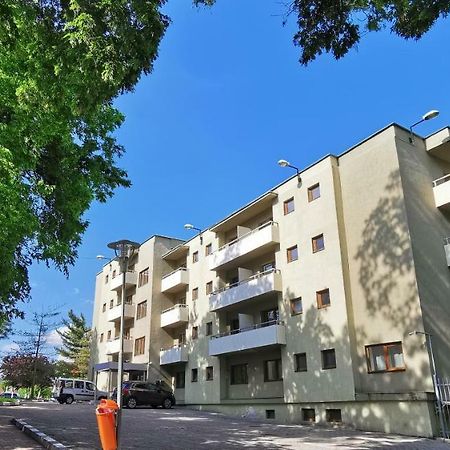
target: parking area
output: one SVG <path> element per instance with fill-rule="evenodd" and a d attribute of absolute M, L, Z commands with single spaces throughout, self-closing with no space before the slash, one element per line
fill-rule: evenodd
<path fill-rule="evenodd" d="M 364 432 L 340 428 L 327 428 L 296 425 L 284 425 L 268 422 L 262 422 L 246 419 L 229 417 L 221 414 L 194 411 L 181 407 L 169 410 L 140 408 L 133 410 L 123 410 L 123 449 L 184 450 L 215 449 L 225 450 L 238 449 L 277 449 L 300 450 L 350 449 L 429 450 L 450 450 L 450 446 L 443 442 L 417 438 Z M 100 449 L 95 416 L 95 406 L 86 404 L 61 405 L 53 403 L 33 403 L 18 407 L 0 408 L 0 415 L 21 418 L 72 449 Z"/>

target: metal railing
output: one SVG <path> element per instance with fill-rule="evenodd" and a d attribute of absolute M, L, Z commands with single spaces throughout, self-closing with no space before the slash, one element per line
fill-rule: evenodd
<path fill-rule="evenodd" d="M 162 311 L 161 314 L 163 314 L 173 310 L 178 309 L 187 308 L 187 305 L 185 304 L 177 304 L 169 308 Z"/>
<path fill-rule="evenodd" d="M 444 175 L 444 176 L 433 181 L 433 187 L 435 187 L 448 181 L 450 181 L 450 174 L 449 174 Z"/>
<path fill-rule="evenodd" d="M 214 253 L 216 253 L 224 249 L 233 245 L 251 235 L 267 227 L 273 225 L 277 225 L 278 227 L 278 223 L 273 221 L 269 221 L 265 223 L 243 235 L 238 237 L 235 239 L 229 242 L 217 249 Z"/>
<path fill-rule="evenodd" d="M 450 438 L 450 379 L 440 379 L 438 378 L 436 382 L 436 388 L 438 392 L 437 401 L 441 403 L 437 405 L 440 406 L 443 417 L 443 423 L 441 424 L 441 428 L 444 427 L 441 431 L 442 437 L 446 439 Z"/>
<path fill-rule="evenodd" d="M 275 319 L 269 321 L 257 324 L 255 324 L 251 326 L 228 331 L 215 335 L 211 336 L 211 339 L 214 339 L 219 338 L 244 332 L 262 328 L 275 325 L 284 325 L 284 322 L 279 320 L 280 319 Z"/>
<path fill-rule="evenodd" d="M 180 348 L 185 347 L 186 343 L 184 342 L 180 342 L 182 343 L 174 344 L 172 346 L 164 348 L 161 348 L 160 351 L 163 352 L 171 350 L 175 348 Z"/>
<path fill-rule="evenodd" d="M 236 287 L 240 285 L 245 284 L 251 281 L 273 273 L 280 273 L 280 269 L 273 268 L 262 272 L 259 272 L 244 280 L 239 281 L 235 283 L 230 284 L 211 292 L 211 296 L 225 291 Z"/>
<path fill-rule="evenodd" d="M 120 339 L 120 336 L 116 336 L 116 337 L 108 339 L 107 338 L 107 342 L 114 342 Z M 124 336 L 124 341 L 127 340 L 132 340 L 132 337 L 130 336 Z"/>
<path fill-rule="evenodd" d="M 186 271 L 187 273 L 188 269 L 185 267 L 180 267 L 167 274 L 163 276 L 162 275 L 162 279 L 164 279 L 174 274 L 179 271 Z"/>

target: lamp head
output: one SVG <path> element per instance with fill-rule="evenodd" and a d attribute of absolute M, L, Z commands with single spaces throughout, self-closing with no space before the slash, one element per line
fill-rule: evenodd
<path fill-rule="evenodd" d="M 423 120 L 430 120 L 438 116 L 439 115 L 439 111 L 437 110 L 431 110 L 422 116 Z"/>
<path fill-rule="evenodd" d="M 290 164 L 287 160 L 281 159 L 278 161 L 278 165 L 281 167 L 286 167 L 290 166 Z"/>
<path fill-rule="evenodd" d="M 185 229 L 188 230 L 192 230 L 194 227 L 192 224 L 188 223 L 187 222 L 184 226 Z"/>

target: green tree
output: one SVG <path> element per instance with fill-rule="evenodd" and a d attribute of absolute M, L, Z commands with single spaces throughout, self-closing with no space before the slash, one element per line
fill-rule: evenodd
<path fill-rule="evenodd" d="M 434 24 L 441 17 L 446 18 L 450 12 L 450 1 L 446 0 L 425 1 L 421 0 L 395 0 L 391 1 L 381 0 L 291 0 L 286 3 L 284 24 L 292 14 L 297 18 L 298 30 L 293 39 L 294 45 L 301 47 L 300 63 L 306 65 L 324 52 L 331 53 L 337 59 L 341 58 L 360 41 L 361 37 L 368 32 L 375 31 L 388 27 L 392 33 L 406 39 L 420 39 Z M 195 4 L 213 5 L 217 0 L 194 0 Z"/>
<path fill-rule="evenodd" d="M 29 299 L 28 268 L 33 261 L 51 263 L 67 274 L 77 255 L 77 250 L 88 224 L 84 214 L 94 200 L 105 202 L 116 188 L 130 186 L 125 172 L 115 164 L 124 151 L 112 134 L 122 124 L 123 116 L 111 104 L 120 93 L 132 91 L 142 74 L 150 73 L 157 54 L 159 43 L 170 20 L 159 11 L 165 0 L 1 0 L 0 5 L 0 224 L 0 317 L 22 316 L 18 302 Z"/>
<path fill-rule="evenodd" d="M 71 366 L 71 375 L 82 378 L 87 376 L 90 354 L 90 330 L 86 323 L 85 317 L 81 313 L 78 317 L 71 309 L 68 313 L 68 320 L 62 320 L 66 328 L 64 331 L 56 330 L 61 337 L 63 346 L 57 349 L 58 354 L 64 358 Z"/>

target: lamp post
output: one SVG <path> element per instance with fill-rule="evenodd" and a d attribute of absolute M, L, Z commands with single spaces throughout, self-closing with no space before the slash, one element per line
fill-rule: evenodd
<path fill-rule="evenodd" d="M 199 232 L 200 244 L 201 246 L 203 243 L 203 241 L 202 230 L 189 223 L 188 223 L 184 225 L 184 228 L 188 230 L 195 230 Z"/>
<path fill-rule="evenodd" d="M 116 436 L 118 449 L 121 449 L 120 440 L 121 421 L 123 402 L 122 394 L 123 372 L 124 334 L 125 297 L 126 291 L 126 274 L 128 270 L 130 260 L 139 248 L 141 244 L 128 240 L 121 240 L 109 243 L 107 248 L 114 250 L 122 275 L 121 302 L 120 332 L 119 337 L 118 377 L 117 384 L 117 397 L 118 409 L 116 419 Z"/>
<path fill-rule="evenodd" d="M 426 121 L 433 119 L 439 115 L 439 111 L 437 110 L 430 110 L 422 116 L 422 119 L 421 119 L 410 126 L 410 135 L 409 140 L 412 145 L 414 143 L 414 139 L 413 128 L 423 122 Z"/>
<path fill-rule="evenodd" d="M 296 170 L 297 174 L 298 181 L 300 184 L 301 180 L 300 171 L 298 167 L 294 166 L 287 161 L 287 160 L 282 159 L 278 161 L 278 165 L 281 167 L 288 167 Z"/>
<path fill-rule="evenodd" d="M 408 333 L 409 336 L 416 335 L 421 335 L 425 336 L 425 342 L 427 346 L 427 349 L 431 363 L 432 373 L 432 378 L 434 390 L 436 396 L 438 413 L 440 425 L 442 432 L 444 438 L 447 438 L 444 420 L 444 416 L 442 408 L 441 397 L 438 384 L 438 379 L 433 349 L 432 344 L 432 335 L 426 332 L 414 330 L 414 331 Z"/>

